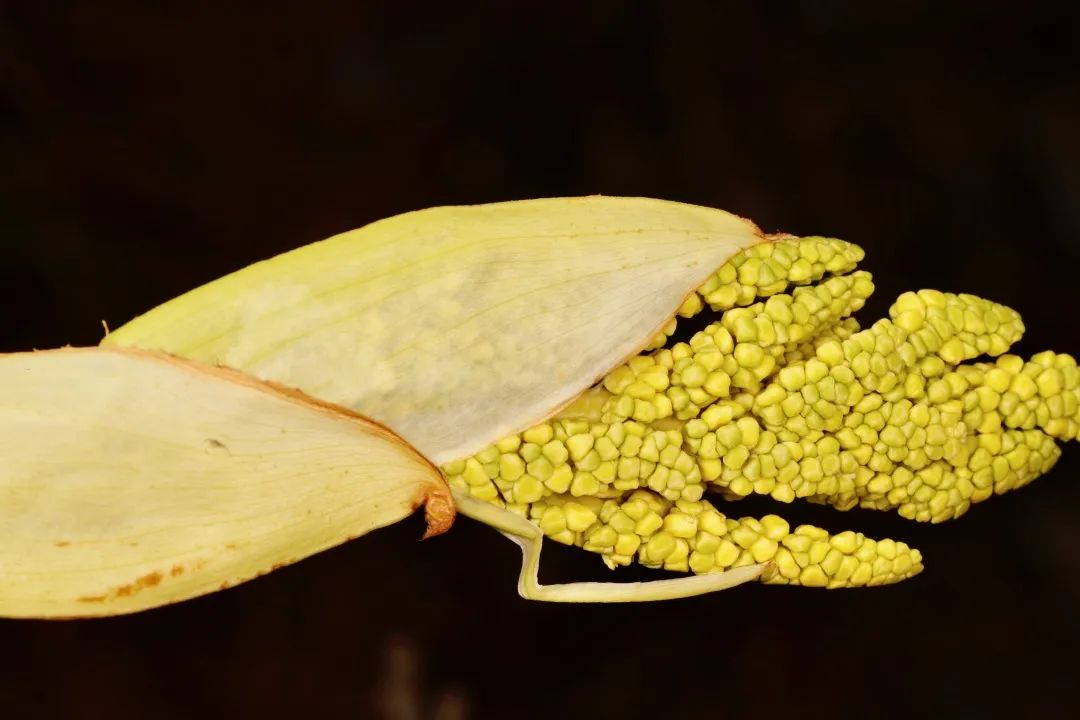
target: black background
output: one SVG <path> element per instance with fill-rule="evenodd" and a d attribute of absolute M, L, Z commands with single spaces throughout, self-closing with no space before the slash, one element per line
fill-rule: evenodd
<path fill-rule="evenodd" d="M 399 212 L 434 205 L 591 193 L 653 196 L 721 207 L 754 219 L 764 230 L 837 235 L 864 246 L 879 292 L 859 317 L 875 319 L 902 290 L 929 287 L 987 296 L 1021 310 L 1029 331 L 1017 350 L 1080 352 L 1074 275 L 1080 258 L 1080 68 L 1076 3 L 614 2 L 570 3 L 51 3 L 5 2 L 0 39 L 0 351 L 96 343 L 104 319 L 114 326 L 176 294 L 258 259 Z M 836 592 L 753 586 L 703 598 L 641 606 L 589 607 L 528 604 L 515 596 L 516 548 L 487 529 L 463 520 L 447 535 L 420 544 L 416 518 L 227 592 L 130 617 L 88 622 L 0 622 L 0 716 L 116 718 L 263 716 L 374 718 L 645 717 L 1077 717 L 1080 575 L 1080 449 L 1070 446 L 1053 474 L 944 526 L 917 526 L 892 515 L 785 507 L 787 517 L 903 539 L 924 550 L 927 572 L 893 588 Z M 550 580 L 601 578 L 606 572 L 592 555 L 548 546 L 544 576 Z"/>

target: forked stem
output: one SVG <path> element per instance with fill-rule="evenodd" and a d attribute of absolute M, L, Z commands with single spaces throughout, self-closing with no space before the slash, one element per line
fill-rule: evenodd
<path fill-rule="evenodd" d="M 708 573 L 690 577 L 631 583 L 585 582 L 543 585 L 537 581 L 543 534 L 537 526 L 519 515 L 477 499 L 462 491 L 453 490 L 453 497 L 459 513 L 493 527 L 520 546 L 524 555 L 518 581 L 518 592 L 524 599 L 552 602 L 605 603 L 654 601 L 683 598 L 727 589 L 759 578 L 768 567 L 768 563 L 741 567 L 722 572 Z"/>

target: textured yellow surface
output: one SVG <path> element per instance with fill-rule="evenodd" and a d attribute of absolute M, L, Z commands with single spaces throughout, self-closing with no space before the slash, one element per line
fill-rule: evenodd
<path fill-rule="evenodd" d="M 852 317 L 874 289 L 868 273 L 854 269 L 863 252 L 849 243 L 823 238 L 779 238 L 747 249 L 717 270 L 679 310 L 684 318 L 712 311 L 722 314 L 686 342 L 669 343 L 669 326 L 648 351 L 628 360 L 553 420 L 507 437 L 471 457 L 442 466 L 452 487 L 531 519 L 550 538 L 600 554 L 610 568 L 636 561 L 650 567 L 702 574 L 767 563 L 774 570 L 760 575 L 765 582 L 836 588 L 897 582 L 922 571 L 922 555 L 901 542 L 871 539 L 850 530 L 835 535 L 807 525 L 791 528 L 780 516 L 730 518 L 704 498 L 710 492 L 730 501 L 758 493 L 788 504 L 799 497 L 845 510 L 856 507 L 896 511 L 909 520 L 940 522 L 964 514 L 972 504 L 1022 486 L 1051 468 L 1061 453 L 1054 439 L 1075 439 L 1080 428 L 1080 374 L 1072 357 L 1047 351 L 1027 360 L 1003 353 L 1023 335 L 1023 325 L 1016 311 L 980 298 L 928 290 L 903 293 L 883 320 L 862 331 Z M 981 355 L 1000 356 L 994 363 L 967 363 Z"/>

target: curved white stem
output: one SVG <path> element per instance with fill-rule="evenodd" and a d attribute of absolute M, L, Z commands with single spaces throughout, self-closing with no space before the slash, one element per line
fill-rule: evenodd
<path fill-rule="evenodd" d="M 543 534 L 535 524 L 514 513 L 474 498 L 465 492 L 453 490 L 454 501 L 460 514 L 491 526 L 520 546 L 522 550 L 523 559 L 518 581 L 518 593 L 525 599 L 553 602 L 639 602 L 683 598 L 727 589 L 759 578 L 769 564 L 750 565 L 725 571 L 682 578 L 627 583 L 586 582 L 546 585 L 538 584 L 538 572 Z"/>

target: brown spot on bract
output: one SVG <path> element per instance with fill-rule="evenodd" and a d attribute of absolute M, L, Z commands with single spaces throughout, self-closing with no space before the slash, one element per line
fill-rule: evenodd
<path fill-rule="evenodd" d="M 153 587 L 159 584 L 164 577 L 162 573 L 155 571 L 138 578 L 132 583 L 118 587 L 115 591 L 115 594 L 120 597 L 130 596 L 144 589 Z"/>
<path fill-rule="evenodd" d="M 127 597 L 135 594 L 141 590 L 157 586 L 166 577 L 163 573 L 155 571 L 137 578 L 134 582 L 117 587 L 110 594 L 81 596 L 76 599 L 80 602 L 104 602 L 112 597 Z M 184 568 L 179 565 L 174 565 L 171 569 L 170 574 L 175 577 L 183 572 Z"/>
<path fill-rule="evenodd" d="M 56 548 L 57 547 L 66 547 L 71 545 L 71 542 L 66 540 L 62 540 L 55 543 Z"/>

